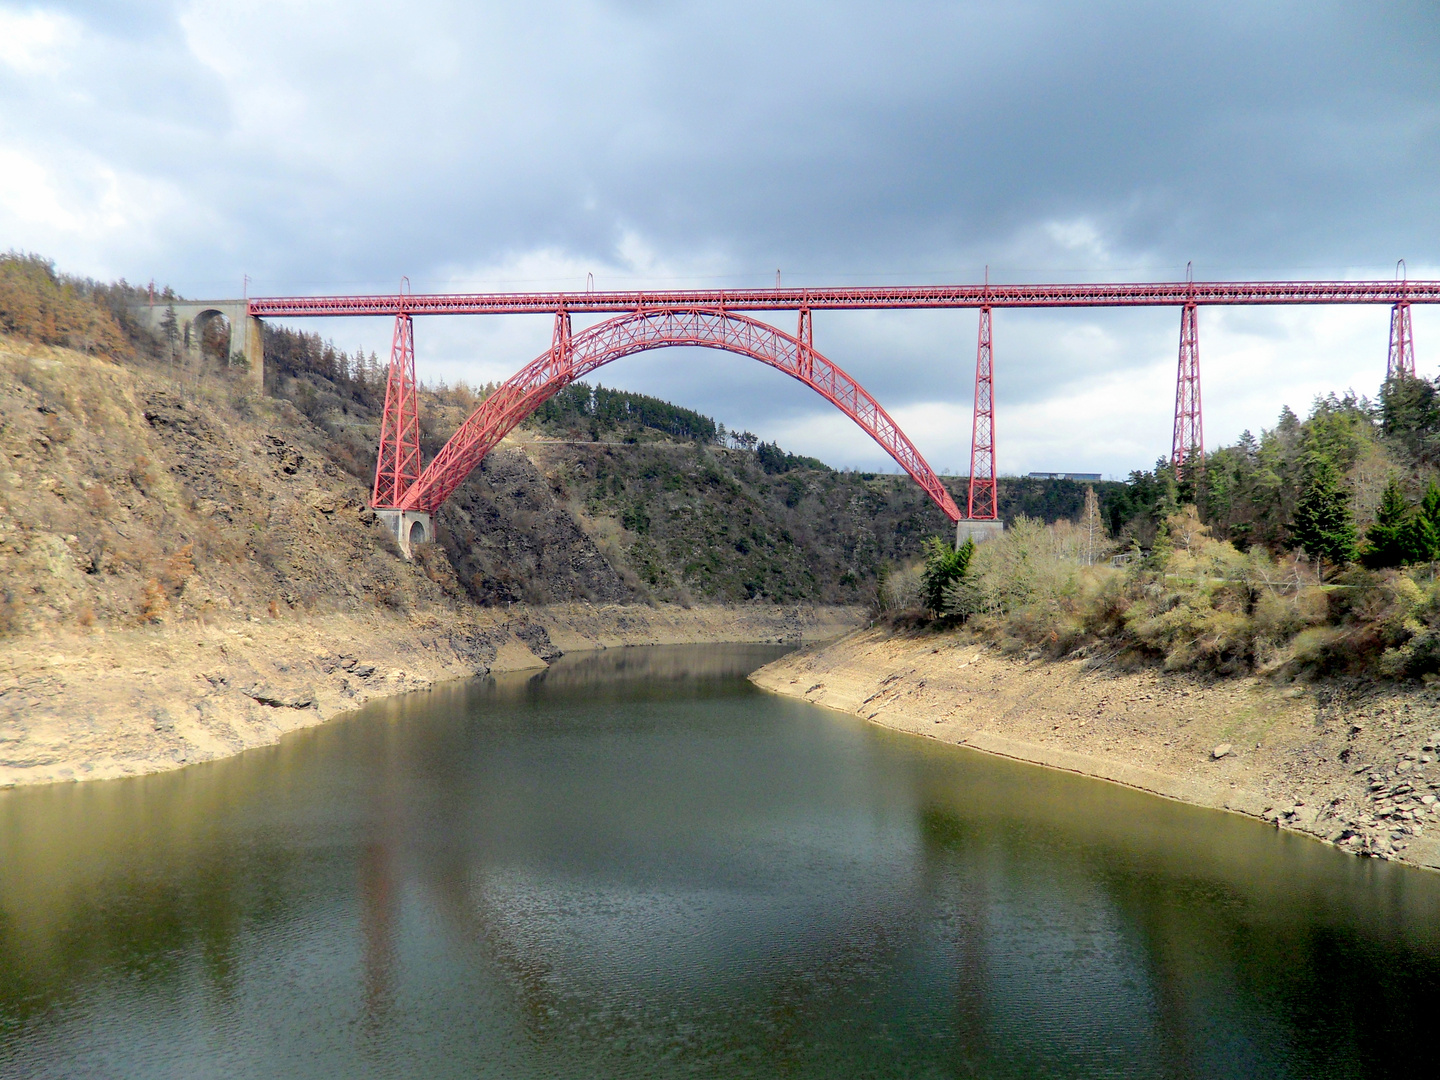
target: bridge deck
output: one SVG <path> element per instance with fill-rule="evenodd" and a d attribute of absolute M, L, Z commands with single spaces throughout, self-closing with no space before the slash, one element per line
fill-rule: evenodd
<path fill-rule="evenodd" d="M 661 291 L 657 290 L 278 297 L 250 298 L 249 314 L 258 317 L 354 316 L 554 313 L 560 309 L 575 313 L 620 313 L 651 309 L 701 308 L 733 311 L 866 309 L 1025 308 L 1215 305 L 1292 305 L 1440 303 L 1440 281 L 1382 281 L 1194 282 L 1085 284 L 962 285 Z"/>

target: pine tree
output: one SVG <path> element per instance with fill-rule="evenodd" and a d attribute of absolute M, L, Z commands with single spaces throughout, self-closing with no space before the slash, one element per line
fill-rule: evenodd
<path fill-rule="evenodd" d="M 161 318 L 160 325 L 163 336 L 170 348 L 173 360 L 176 353 L 176 348 L 179 337 L 179 331 L 177 315 L 174 306 L 170 304 Z"/>
<path fill-rule="evenodd" d="M 1173 550 L 1173 543 L 1170 535 L 1168 519 L 1162 519 L 1157 526 L 1155 537 L 1148 557 L 1145 561 L 1147 568 L 1162 571 L 1168 566 Z"/>
<path fill-rule="evenodd" d="M 925 564 L 921 580 L 922 594 L 929 610 L 938 614 L 944 610 L 945 594 L 946 587 L 965 578 L 975 551 L 973 539 L 968 538 L 958 547 L 954 547 L 942 540 L 932 537 L 924 540 Z"/>
<path fill-rule="evenodd" d="M 1356 533 L 1346 492 L 1342 488 L 1334 467 L 1328 459 L 1312 454 L 1307 463 L 1307 481 L 1296 507 L 1290 532 L 1293 543 L 1302 548 L 1311 559 L 1342 565 L 1353 560 L 1356 546 Z"/>
<path fill-rule="evenodd" d="M 1440 559 L 1440 486 L 1432 478 L 1413 518 L 1408 546 L 1414 562 L 1431 562 Z"/>
<path fill-rule="evenodd" d="M 1426 518 L 1440 529 L 1440 486 L 1435 480 L 1431 478 L 1421 502 L 1421 511 Z"/>
<path fill-rule="evenodd" d="M 1399 566 L 1414 561 L 1411 550 L 1416 538 L 1413 523 L 1418 517 L 1402 491 L 1397 477 L 1392 473 L 1389 477 L 1376 512 L 1375 520 L 1368 530 L 1362 560 L 1366 566 L 1375 569 Z"/>

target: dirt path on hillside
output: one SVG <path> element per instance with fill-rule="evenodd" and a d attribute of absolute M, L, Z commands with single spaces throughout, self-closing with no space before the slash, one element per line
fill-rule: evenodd
<path fill-rule="evenodd" d="M 637 645 L 754 641 L 797 642 L 837 637 L 860 622 L 860 609 L 801 606 L 594 606 L 582 603 L 538 608 L 484 609 L 472 612 L 376 613 L 189 622 L 158 628 L 82 632 L 11 640 L 0 646 L 0 787 L 68 780 L 111 778 L 171 769 L 273 743 L 289 731 L 318 724 L 380 697 L 426 689 L 441 680 L 541 667 L 563 652 Z"/>
<path fill-rule="evenodd" d="M 858 715 L 884 726 L 1012 758 L 1107 780 L 1189 803 L 1251 815 L 1362 854 L 1440 869 L 1440 823 L 1440 764 L 1440 690 L 1431 687 L 1278 685 L 1257 679 L 1212 681 L 1154 670 L 1124 672 L 1080 661 L 1022 662 L 958 635 L 892 634 L 872 628 L 825 646 L 787 655 L 751 676 L 763 688 Z"/>

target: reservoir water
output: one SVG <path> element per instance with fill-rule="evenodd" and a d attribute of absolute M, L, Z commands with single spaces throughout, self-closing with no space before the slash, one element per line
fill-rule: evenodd
<path fill-rule="evenodd" d="M 750 687 L 743 676 L 778 652 L 748 645 L 619 650 L 564 658 L 545 673 L 460 684 L 387 702 L 240 757 L 146 778 L 0 791 L 0 1077 L 1311 1077 L 1435 1075 L 1440 1048 L 1440 876 L 1347 855 L 1258 823 L 895 733 Z"/>

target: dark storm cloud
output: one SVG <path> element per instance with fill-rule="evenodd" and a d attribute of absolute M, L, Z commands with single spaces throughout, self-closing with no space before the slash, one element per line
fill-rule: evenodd
<path fill-rule="evenodd" d="M 714 244 L 747 265 L 782 259 L 814 272 L 899 268 L 981 254 L 1033 220 L 1087 215 L 1105 224 L 1115 246 L 1175 262 L 1270 265 L 1388 261 L 1436 225 L 1431 176 L 1439 148 L 1435 9 L 1368 9 L 1298 4 L 1257 13 L 1254 4 L 1177 14 L 1177 7 L 1013 5 L 994 15 L 950 4 L 875 8 L 764 9 L 747 17 L 730 6 L 675 9 L 643 28 L 611 65 L 579 63 L 588 103 L 528 84 L 513 88 L 524 112 L 536 116 L 539 163 L 495 206 L 446 199 L 465 228 L 435 239 L 462 259 L 487 238 L 499 249 L 558 241 L 601 256 L 621 221 L 669 251 Z M 446 162 L 492 192 L 488 160 L 460 154 Z"/>
<path fill-rule="evenodd" d="M 0 224 L 4 245 L 44 250 L 73 270 L 167 280 L 190 294 L 234 291 L 245 272 L 267 293 L 389 287 L 404 272 L 421 288 L 490 284 L 577 285 L 592 268 L 605 284 L 764 282 L 781 266 L 790 281 L 938 277 L 1067 278 L 1179 276 L 1190 259 L 1201 276 L 1384 272 L 1401 255 L 1414 267 L 1439 265 L 1435 172 L 1440 163 L 1440 11 L 1432 4 L 530 4 L 63 4 L 0 10 L 9 42 L 0 43 Z M 1026 374 L 1006 387 L 1007 405 L 1031 407 L 1129 371 L 1124 389 L 1157 415 L 1163 445 L 1165 386 L 1140 377 L 1174 348 L 1170 314 L 997 315 L 997 354 Z M 825 319 L 826 348 L 894 408 L 967 400 L 974 316 L 954 315 Z M 678 356 L 637 361 L 623 378 L 775 435 L 802 428 L 810 402 L 738 363 L 716 366 Z M 529 357 L 529 331 L 435 329 L 432 358 L 453 377 L 479 349 L 507 370 Z M 1340 379 L 1359 367 L 1315 361 L 1314 369 Z"/>

